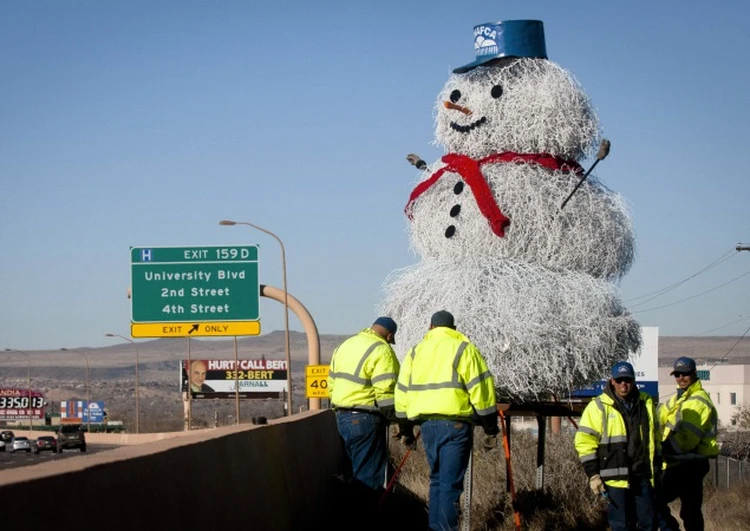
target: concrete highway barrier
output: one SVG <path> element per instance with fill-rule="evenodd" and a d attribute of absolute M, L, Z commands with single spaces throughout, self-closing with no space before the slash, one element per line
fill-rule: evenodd
<path fill-rule="evenodd" d="M 335 500 L 331 499 L 337 476 L 343 472 L 345 459 L 332 410 L 318 410 L 269 421 L 268 425 L 245 425 L 173 434 L 89 434 L 86 441 L 129 445 L 104 452 L 7 470 L 0 477 L 0 495 L 3 527 L 22 526 L 28 529 L 41 529 L 61 520 L 80 522 L 85 529 L 125 530 L 130 529 L 228 529 L 232 527 L 269 531 L 307 528 L 311 523 L 324 520 Z"/>

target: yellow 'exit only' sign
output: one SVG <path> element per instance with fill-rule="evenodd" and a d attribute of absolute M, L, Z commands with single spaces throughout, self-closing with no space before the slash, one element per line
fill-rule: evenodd
<path fill-rule="evenodd" d="M 306 368 L 306 398 L 328 398 L 328 383 L 329 365 L 308 365 Z"/>

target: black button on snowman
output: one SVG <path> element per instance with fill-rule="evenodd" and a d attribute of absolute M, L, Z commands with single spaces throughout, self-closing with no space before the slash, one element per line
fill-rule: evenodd
<path fill-rule="evenodd" d="M 601 140 L 600 122 L 586 93 L 570 73 L 548 59 L 542 21 L 516 20 L 477 25 L 474 29 L 475 61 L 453 71 L 436 101 L 436 141 L 447 150 L 441 160 L 426 166 L 407 203 L 411 245 L 422 261 L 391 274 L 385 281 L 385 296 L 378 311 L 394 318 L 399 325 L 398 353 L 400 358 L 425 335 L 431 314 L 443 308 L 455 314 L 457 325 L 482 351 L 502 393 L 512 397 L 534 398 L 567 391 L 604 376 L 611 365 L 640 347 L 640 327 L 621 304 L 616 282 L 627 272 L 634 258 L 634 239 L 631 220 L 621 197 L 591 177 L 581 185 L 562 211 L 560 207 L 584 174 L 579 162 L 593 154 Z"/>

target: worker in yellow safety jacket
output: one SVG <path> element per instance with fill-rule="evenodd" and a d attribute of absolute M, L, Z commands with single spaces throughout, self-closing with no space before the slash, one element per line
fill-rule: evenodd
<path fill-rule="evenodd" d="M 463 490 L 463 480 L 473 445 L 473 423 L 476 419 L 495 444 L 498 431 L 496 395 L 493 378 L 481 353 L 465 335 L 456 330 L 453 315 L 443 310 L 432 315 L 429 332 L 403 359 L 395 395 L 396 415 L 399 419 L 401 440 L 408 446 L 414 445 L 413 425 L 420 425 L 422 439 L 430 469 L 429 510 L 429 527 L 435 530 L 457 530 L 459 514 L 458 502 Z"/>
<path fill-rule="evenodd" d="M 608 497 L 607 517 L 612 531 L 624 531 L 633 529 L 632 522 L 639 531 L 651 531 L 655 524 L 654 495 L 654 482 L 658 461 L 659 428 L 653 400 L 647 393 L 638 391 L 633 366 L 627 362 L 618 362 L 613 366 L 612 376 L 605 386 L 603 393 L 592 400 L 585 408 L 574 440 L 575 448 L 589 480 L 589 485 L 594 494 Z"/>
<path fill-rule="evenodd" d="M 392 318 L 383 316 L 379 318 L 368 328 L 349 338 L 334 351 L 329 368 L 328 387 L 331 404 L 336 413 L 337 426 L 352 466 L 352 473 L 356 486 L 365 487 L 365 497 L 374 501 L 384 486 L 387 461 L 387 441 L 386 436 L 389 422 L 394 419 L 394 390 L 400 366 L 398 359 L 391 346 L 395 341 L 397 326 Z"/>
<path fill-rule="evenodd" d="M 698 378 L 695 361 L 688 357 L 680 357 L 675 361 L 671 375 L 675 377 L 678 388 L 676 393 L 659 410 L 660 420 L 663 427 L 662 446 L 664 469 L 659 497 L 659 522 L 661 531 L 679 531 L 679 524 L 672 514 L 668 504 L 679 497 L 681 501 L 680 516 L 686 531 L 702 531 L 705 527 L 702 513 L 703 491 L 703 480 L 710 468 L 708 459 L 718 455 L 717 434 L 718 415 L 713 403 Z"/>

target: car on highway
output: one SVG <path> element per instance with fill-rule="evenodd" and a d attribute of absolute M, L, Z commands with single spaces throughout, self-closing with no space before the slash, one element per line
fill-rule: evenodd
<path fill-rule="evenodd" d="M 61 425 L 57 432 L 57 452 L 61 453 L 64 449 L 77 448 L 82 452 L 86 452 L 86 440 L 82 425 L 77 424 Z"/>
<path fill-rule="evenodd" d="M 22 436 L 17 436 L 19 437 L 14 437 L 10 445 L 10 449 L 11 453 L 15 453 L 17 451 L 25 451 L 29 453 L 32 451 L 32 447 L 31 442 L 28 437 Z"/>
<path fill-rule="evenodd" d="M 57 452 L 57 440 L 52 436 L 41 436 L 36 439 L 34 446 L 34 453 L 38 454 L 43 451 L 48 451 Z"/>
<path fill-rule="evenodd" d="M 14 432 L 9 430 L 2 430 L 4 431 L 0 431 L 0 440 L 1 440 L 6 443 L 6 444 L 11 442 L 14 436 Z"/>
<path fill-rule="evenodd" d="M 0 452 L 4 452 L 5 450 L 5 445 L 6 447 L 5 440 L 4 442 L 1 438 L 0 441 Z"/>

